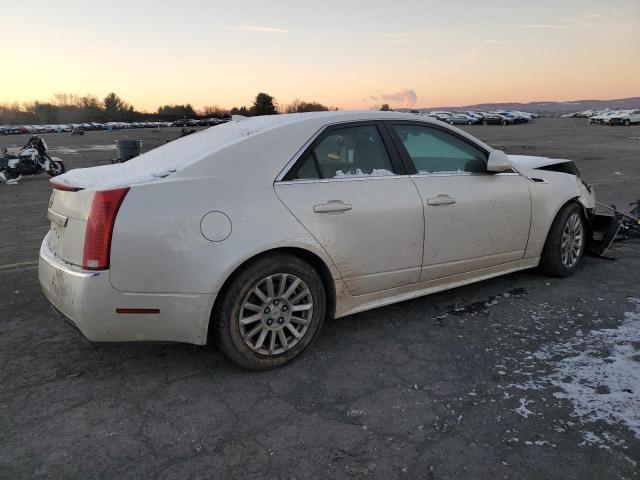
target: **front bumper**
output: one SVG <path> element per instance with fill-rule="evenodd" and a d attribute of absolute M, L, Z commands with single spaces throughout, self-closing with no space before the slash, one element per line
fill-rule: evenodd
<path fill-rule="evenodd" d="M 199 294 L 158 294 L 123 292 L 112 287 L 109 278 L 109 271 L 88 271 L 67 263 L 55 255 L 49 247 L 49 233 L 43 241 L 40 251 L 38 270 L 40 284 L 45 295 L 55 309 L 80 330 L 87 339 L 94 342 L 164 341 L 189 343 L 202 345 L 206 343 L 210 314 L 215 296 Z M 115 309 L 142 309 L 158 309 L 160 313 L 146 314 L 127 314 L 117 313 Z"/>

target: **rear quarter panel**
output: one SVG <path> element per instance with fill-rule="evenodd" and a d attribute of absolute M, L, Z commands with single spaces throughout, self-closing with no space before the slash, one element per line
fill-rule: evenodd
<path fill-rule="evenodd" d="M 318 244 L 276 196 L 272 181 L 259 175 L 251 175 L 221 168 L 216 176 L 184 177 L 132 187 L 125 199 L 116 220 L 112 243 L 110 280 L 114 288 L 123 291 L 153 293 L 216 293 L 228 276 L 243 262 L 255 255 L 274 248 L 295 247 L 306 249 L 320 256 L 336 276 L 331 262 Z M 223 212 L 232 222 L 231 234 L 223 241 L 213 242 L 206 239 L 201 232 L 201 221 L 205 214 L 213 211 Z"/>

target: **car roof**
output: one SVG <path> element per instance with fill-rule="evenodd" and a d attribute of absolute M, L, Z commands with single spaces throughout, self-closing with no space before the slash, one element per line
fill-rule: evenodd
<path fill-rule="evenodd" d="M 166 178 L 213 175 L 223 171 L 227 174 L 246 175 L 249 170 L 257 175 L 273 175 L 273 179 L 316 133 L 330 125 L 360 121 L 393 120 L 402 120 L 442 126 L 442 122 L 409 113 L 368 111 L 331 111 L 241 118 L 235 121 L 212 127 L 174 141 L 148 152 L 125 163 L 72 170 L 56 178 L 57 182 L 84 188 L 115 188 L 119 186 L 139 184 Z M 490 152 L 491 148 L 461 130 L 453 128 L 458 134 L 471 139 Z"/>

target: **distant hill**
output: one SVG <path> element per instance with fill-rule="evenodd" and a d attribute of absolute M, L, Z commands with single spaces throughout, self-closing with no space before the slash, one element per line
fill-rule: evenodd
<path fill-rule="evenodd" d="M 583 111 L 590 109 L 600 110 L 608 108 L 615 109 L 631 109 L 640 108 L 640 97 L 634 97 L 630 98 L 606 100 L 581 100 L 562 102 L 541 102 L 519 103 L 489 103 L 452 107 L 417 108 L 418 111 L 447 110 L 518 110 L 544 114 L 559 114 Z M 398 109 L 403 111 L 407 111 L 410 109 Z"/>

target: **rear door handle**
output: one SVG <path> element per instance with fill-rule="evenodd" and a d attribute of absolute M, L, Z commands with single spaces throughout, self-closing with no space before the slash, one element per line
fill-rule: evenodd
<path fill-rule="evenodd" d="M 447 205 L 456 203 L 456 199 L 448 195 L 444 194 L 440 194 L 440 195 L 433 197 L 427 199 L 427 204 L 432 206 Z"/>
<path fill-rule="evenodd" d="M 331 200 L 324 204 L 314 205 L 313 209 L 315 213 L 323 213 L 342 212 L 347 211 L 352 209 L 352 206 L 343 202 L 339 200 Z"/>

